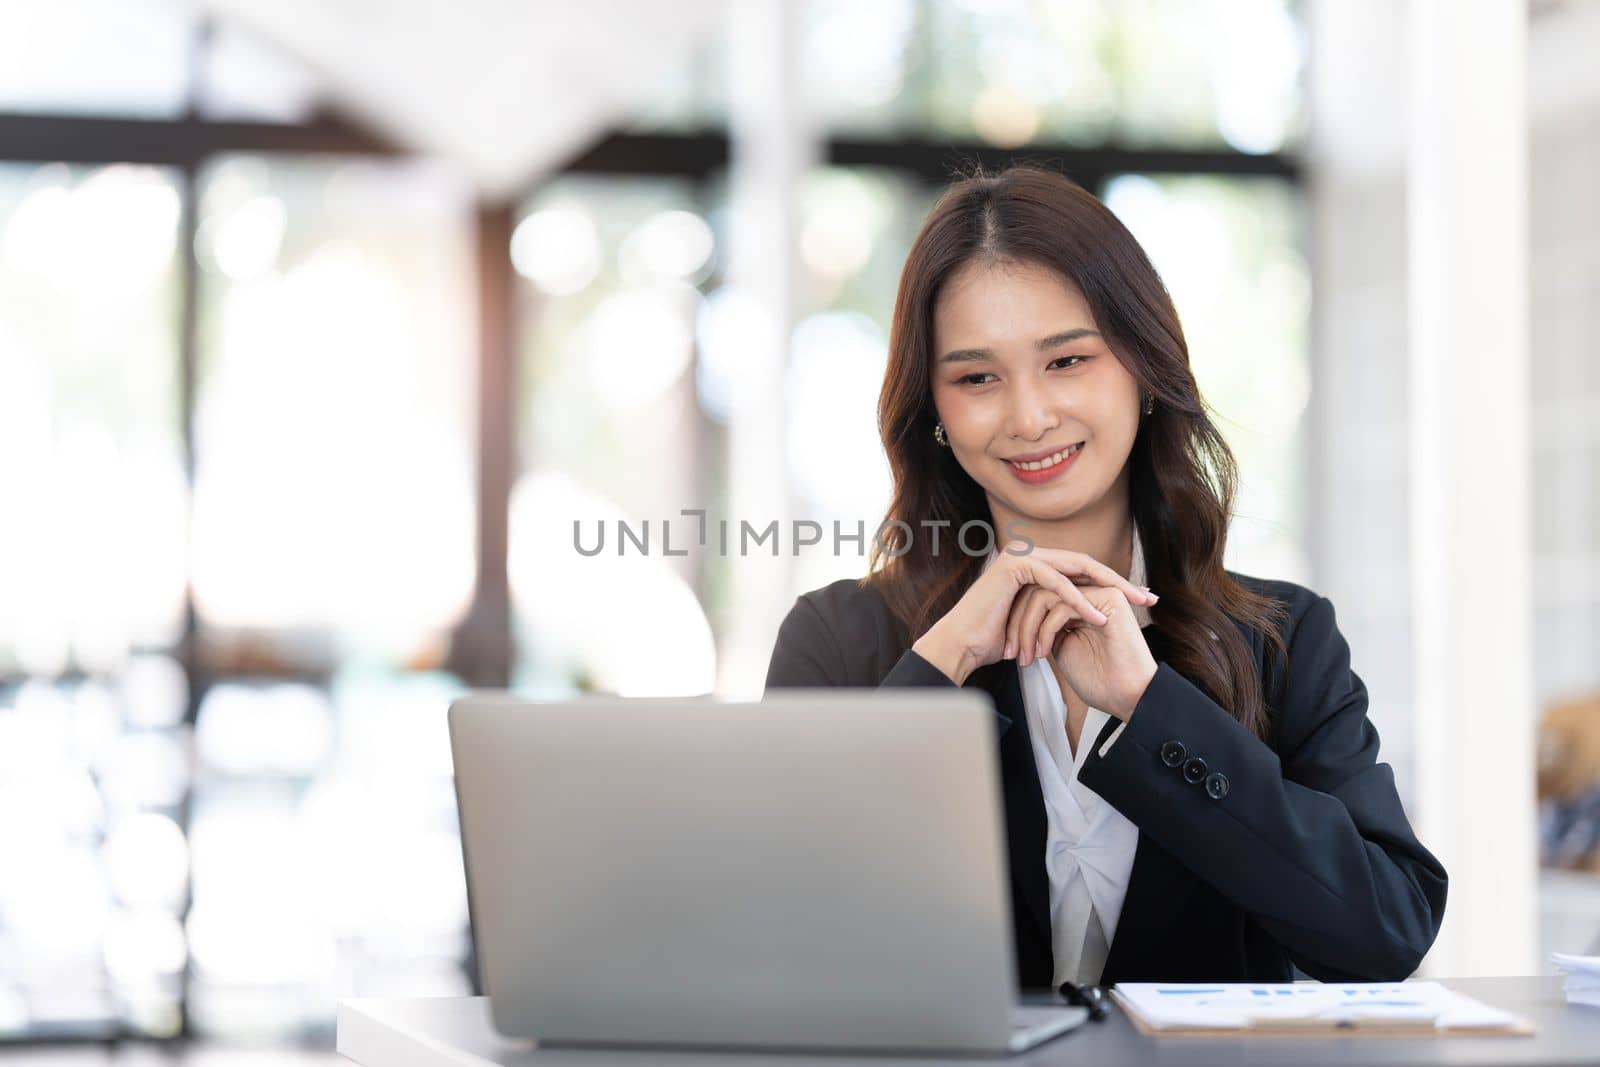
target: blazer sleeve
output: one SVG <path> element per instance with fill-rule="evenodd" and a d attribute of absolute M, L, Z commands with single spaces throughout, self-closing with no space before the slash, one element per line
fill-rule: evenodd
<path fill-rule="evenodd" d="M 872 678 L 853 668 L 845 656 L 824 616 L 809 597 L 801 595 L 780 626 L 765 681 L 766 689 L 806 687 L 957 687 L 955 682 L 913 650 L 907 648 L 885 677 L 880 679 Z"/>
<path fill-rule="evenodd" d="M 1377 761 L 1379 737 L 1367 714 L 1365 683 L 1350 669 L 1349 650 L 1328 599 L 1302 589 L 1309 600 L 1289 635 L 1289 672 L 1278 704 L 1278 750 L 1257 738 L 1191 682 L 1162 661 L 1117 744 L 1107 751 L 1090 750 L 1079 776 L 1155 841 L 1252 917 L 1306 974 L 1326 981 L 1399 980 L 1411 975 L 1435 939 L 1445 907 L 1447 872 L 1415 836 L 1401 805 L 1390 766 Z"/>

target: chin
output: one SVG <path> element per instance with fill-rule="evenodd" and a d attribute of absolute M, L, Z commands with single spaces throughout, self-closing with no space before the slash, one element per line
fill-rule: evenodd
<path fill-rule="evenodd" d="M 1013 509 L 1022 517 L 1039 523 L 1056 522 L 1069 519 L 1087 510 L 1086 504 L 1071 494 L 1063 494 L 1059 497 L 1047 499 L 1034 498 L 1023 503 L 1013 502 Z"/>

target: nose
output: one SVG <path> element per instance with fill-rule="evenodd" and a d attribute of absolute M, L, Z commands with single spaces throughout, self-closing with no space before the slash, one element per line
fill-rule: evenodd
<path fill-rule="evenodd" d="M 1040 439 L 1058 424 L 1059 420 L 1052 407 L 1048 392 L 1038 385 L 1030 382 L 1021 382 L 1011 393 L 1011 402 L 1007 415 L 1005 429 L 1012 437 L 1031 441 Z"/>

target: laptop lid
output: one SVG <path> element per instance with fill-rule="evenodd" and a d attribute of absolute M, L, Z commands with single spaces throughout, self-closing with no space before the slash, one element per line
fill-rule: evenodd
<path fill-rule="evenodd" d="M 967 690 L 782 690 L 761 703 L 588 697 L 572 702 L 533 703 L 491 693 L 461 699 L 449 709 L 449 730 L 479 961 L 497 1030 L 550 1043 L 573 1042 L 887 1048 L 1004 1048 L 1016 995 L 994 714 L 987 695 Z"/>

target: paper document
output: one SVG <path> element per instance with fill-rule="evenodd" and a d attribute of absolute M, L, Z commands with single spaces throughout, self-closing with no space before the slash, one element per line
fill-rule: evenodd
<path fill-rule="evenodd" d="M 1118 983 L 1113 989 L 1119 1003 L 1153 1030 L 1290 1028 L 1297 1029 L 1380 1027 L 1384 1028 L 1461 1029 L 1516 1027 L 1521 1018 L 1427 980 L 1398 983 L 1327 983 L 1303 982 L 1284 984 L 1225 983 Z"/>
<path fill-rule="evenodd" d="M 1564 989 L 1568 1003 L 1600 1007 L 1600 956 L 1584 956 L 1556 953 L 1552 957 L 1555 966 L 1567 976 Z"/>

